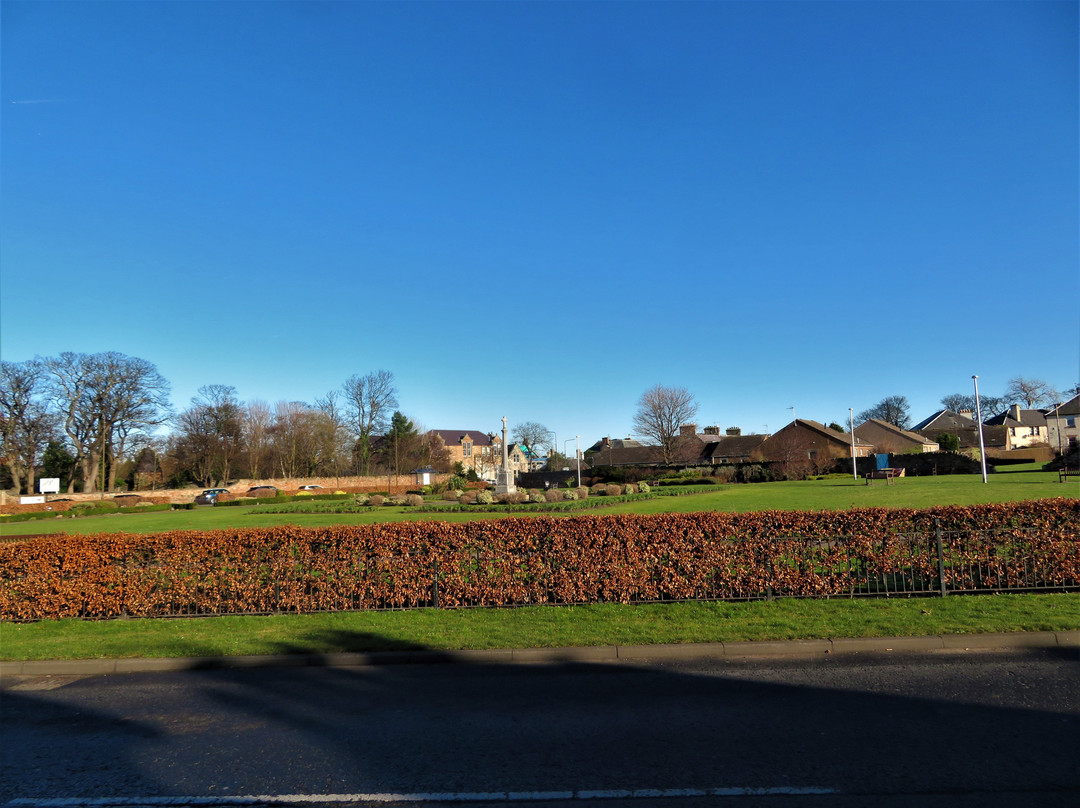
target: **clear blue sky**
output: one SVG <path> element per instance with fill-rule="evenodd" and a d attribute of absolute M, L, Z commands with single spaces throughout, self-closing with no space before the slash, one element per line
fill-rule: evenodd
<path fill-rule="evenodd" d="M 1035 376 L 1065 388 L 1080 378 L 1080 272 L 1078 257 L 1078 18 L 1076 2 L 545 2 L 519 3 L 19 2 L 2 3 L 2 251 L 0 349 L 4 359 L 114 350 L 151 360 L 172 383 L 179 408 L 205 383 L 234 384 L 241 399 L 312 401 L 354 374 L 385 368 L 396 374 L 402 410 L 427 428 L 498 429 L 500 419 L 541 421 L 565 439 L 627 435 L 638 395 L 656 383 L 689 388 L 701 405 L 697 423 L 775 431 L 795 415 L 828 422 L 895 394 L 908 396 L 915 421 L 937 409 L 941 395 L 969 391 L 976 372 L 984 393 L 1001 394 L 1010 376 Z"/>

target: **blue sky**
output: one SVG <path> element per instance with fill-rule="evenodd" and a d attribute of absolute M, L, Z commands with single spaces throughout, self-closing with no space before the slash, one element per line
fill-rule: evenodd
<path fill-rule="evenodd" d="M 697 423 L 775 431 L 794 415 L 828 422 L 895 394 L 908 396 L 915 421 L 933 412 L 944 394 L 969 392 L 974 373 L 984 393 L 999 394 L 1013 375 L 1040 377 L 1064 389 L 1080 378 L 1080 268 L 1078 264 L 1078 11 L 1077 2 L 542 2 L 520 3 L 18 2 L 2 3 L 2 245 L 0 249 L 0 352 L 5 360 L 110 349 L 151 360 L 170 381 L 181 409 L 202 384 L 234 384 L 242 400 L 314 400 L 355 374 L 385 368 L 395 373 L 402 410 L 427 428 L 498 429 L 500 419 L 541 421 L 565 440 L 627 435 L 639 394 L 656 383 L 687 387 L 701 404 Z"/>

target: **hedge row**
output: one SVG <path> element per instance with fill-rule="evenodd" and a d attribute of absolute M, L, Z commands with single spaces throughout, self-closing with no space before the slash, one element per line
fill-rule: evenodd
<path fill-rule="evenodd" d="M 153 535 L 59 536 L 0 546 L 0 620 L 24 620 L 69 617 L 151 616 L 445 606 L 617 602 L 667 599 L 849 596 L 891 586 L 893 591 L 931 589 L 940 566 L 935 537 L 939 534 L 949 590 L 1080 586 L 1080 500 L 1057 499 L 1036 502 L 926 509 L 863 509 L 835 512 L 705 513 L 490 520 L 463 523 L 419 522 L 305 529 L 289 526 L 255 530 L 177 531 Z"/>

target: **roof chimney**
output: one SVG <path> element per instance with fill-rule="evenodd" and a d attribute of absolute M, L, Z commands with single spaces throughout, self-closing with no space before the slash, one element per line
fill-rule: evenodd
<path fill-rule="evenodd" d="M 681 426 L 680 429 L 680 436 L 692 436 L 696 434 L 697 427 L 696 423 L 689 423 Z"/>
<path fill-rule="evenodd" d="M 969 420 L 973 420 L 973 411 L 969 409 L 961 409 L 958 413 L 958 415 Z"/>
<path fill-rule="evenodd" d="M 726 435 L 731 436 L 741 436 L 742 434 L 740 427 L 733 426 L 726 429 Z"/>
<path fill-rule="evenodd" d="M 709 435 L 720 436 L 720 431 L 718 426 L 706 426 L 704 429 L 704 434 Z"/>
<path fill-rule="evenodd" d="M 1021 421 L 1020 408 L 1019 404 L 1013 404 L 1011 408 L 1011 417 L 1016 420 Z"/>

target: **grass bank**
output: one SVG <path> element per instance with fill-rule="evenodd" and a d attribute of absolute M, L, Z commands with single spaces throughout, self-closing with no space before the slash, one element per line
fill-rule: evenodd
<path fill-rule="evenodd" d="M 1080 594 L 1012 594 L 878 600 L 789 600 L 737 603 L 720 602 L 496 609 L 430 610 L 263 616 L 235 616 L 168 620 L 150 619 L 91 622 L 65 620 L 23 624 L 0 623 L 0 659 L 18 660 L 251 655 L 302 653 L 364 652 L 409 649 L 453 650 L 681 643 L 1072 630 L 1080 627 Z"/>
<path fill-rule="evenodd" d="M 980 475 L 900 478 L 893 485 L 877 484 L 869 486 L 849 478 L 718 486 L 716 490 L 691 495 L 618 503 L 586 513 L 651 513 L 708 511 L 744 512 L 767 510 L 839 510 L 857 507 L 928 507 L 936 505 L 966 505 L 1060 497 L 1080 497 L 1080 481 L 1059 482 L 1057 473 L 1038 471 L 1033 464 L 990 475 L 985 485 Z M 290 524 L 310 527 L 416 520 L 462 521 L 499 518 L 499 514 L 486 511 L 420 514 L 403 507 L 380 507 L 353 514 L 311 513 L 267 513 L 262 506 L 206 507 L 193 510 L 140 514 L 126 514 L 5 524 L 0 519 L 0 536 L 62 532 L 83 534 L 113 532 L 152 533 L 173 530 L 202 530 L 268 526 Z M 512 517 L 528 517 L 529 513 L 513 513 Z"/>

